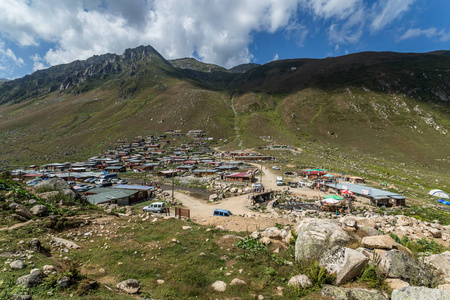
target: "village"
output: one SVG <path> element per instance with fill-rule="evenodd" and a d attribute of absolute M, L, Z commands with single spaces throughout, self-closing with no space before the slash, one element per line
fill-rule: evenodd
<path fill-rule="evenodd" d="M 273 207 L 283 210 L 298 211 L 313 209 L 338 214 L 352 213 L 355 208 L 363 210 L 379 206 L 390 207 L 401 207 L 406 205 L 404 196 L 378 188 L 366 186 L 364 178 L 331 172 L 324 169 L 308 168 L 287 170 L 285 166 L 281 165 L 279 157 L 259 153 L 251 150 L 221 151 L 219 147 L 214 148 L 215 140 L 207 137 L 202 130 L 192 130 L 185 134 L 178 130 L 171 130 L 162 134 L 134 138 L 131 142 L 118 141 L 113 149 L 106 150 L 103 155 L 89 158 L 86 162 L 51 163 L 39 166 L 31 165 L 25 169 L 13 170 L 11 174 L 13 178 L 27 182 L 27 186 L 39 186 L 40 182 L 53 178 L 60 178 L 68 182 L 75 192 L 79 193 L 91 203 L 99 205 L 114 204 L 120 206 L 126 206 L 153 200 L 163 201 L 173 205 L 177 203 L 189 207 L 175 196 L 181 193 L 173 191 L 175 182 L 178 188 L 197 185 L 205 203 L 217 202 L 232 197 L 238 197 L 239 201 L 246 203 L 251 210 Z M 261 148 L 271 150 L 295 150 L 292 146 L 272 144 Z M 207 216 L 205 212 L 191 211 L 192 215 Z M 249 213 L 249 209 L 230 213 L 239 214 Z M 195 188 L 191 188 L 190 192 L 195 192 Z M 213 215 L 210 208 L 208 214 Z"/>

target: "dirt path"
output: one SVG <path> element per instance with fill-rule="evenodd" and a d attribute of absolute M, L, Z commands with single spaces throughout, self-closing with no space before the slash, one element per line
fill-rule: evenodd
<path fill-rule="evenodd" d="M 23 223 L 14 224 L 14 225 L 6 227 L 0 228 L 0 231 L 12 230 L 17 229 L 30 224 L 36 222 L 40 222 L 40 220 L 30 220 Z"/>

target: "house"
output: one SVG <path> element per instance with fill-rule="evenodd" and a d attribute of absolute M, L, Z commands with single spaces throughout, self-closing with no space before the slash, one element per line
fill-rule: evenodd
<path fill-rule="evenodd" d="M 112 172 L 126 172 L 126 167 L 124 166 L 108 166 L 104 168 L 105 171 L 109 173 Z"/>
<path fill-rule="evenodd" d="M 160 171 L 157 173 L 158 176 L 167 178 L 170 177 L 178 176 L 180 171 L 179 169 L 174 170 L 170 169 L 172 170 Z"/>
<path fill-rule="evenodd" d="M 87 200 L 92 204 L 98 205 L 99 204 L 116 204 L 122 206 L 126 206 L 139 201 L 135 200 L 139 198 L 139 190 L 135 190 L 133 189 L 129 190 L 110 188 L 96 188 L 89 190 L 86 194 Z"/>
<path fill-rule="evenodd" d="M 198 177 L 211 176 L 217 176 L 217 170 L 213 169 L 198 169 L 193 171 L 194 175 L 194 176 Z"/>
<path fill-rule="evenodd" d="M 140 166 L 139 167 L 138 169 L 142 171 L 145 171 L 146 172 L 154 170 L 155 168 L 159 166 L 159 163 L 146 163 L 148 164 L 144 164 Z"/>
<path fill-rule="evenodd" d="M 188 136 L 195 137 L 200 137 L 204 136 L 204 132 L 201 130 L 191 130 L 188 132 Z"/>
<path fill-rule="evenodd" d="M 226 175 L 226 181 L 245 182 L 250 183 L 254 181 L 254 175 L 252 171 L 250 170 L 247 172 L 245 172 L 233 173 L 229 175 Z"/>
<path fill-rule="evenodd" d="M 407 199 L 403 195 L 375 188 L 370 187 L 363 185 L 354 184 L 345 182 L 336 182 L 334 183 L 325 183 L 326 189 L 341 190 L 348 190 L 352 192 L 356 195 L 368 198 L 371 204 L 378 206 L 406 206 L 405 200 Z"/>
<path fill-rule="evenodd" d="M 256 161 L 271 160 L 272 158 L 271 156 L 253 155 L 243 155 L 241 156 L 235 156 L 234 159 L 238 161 Z"/>

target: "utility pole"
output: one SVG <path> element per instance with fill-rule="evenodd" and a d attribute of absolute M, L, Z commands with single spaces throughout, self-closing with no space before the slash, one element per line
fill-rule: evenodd
<path fill-rule="evenodd" d="M 260 182 L 262 186 L 262 179 L 263 171 L 262 162 L 260 162 Z"/>
<path fill-rule="evenodd" d="M 175 174 L 174 167 L 175 163 L 174 165 L 174 161 L 172 158 L 172 204 L 174 204 L 175 203 L 174 198 L 174 180 Z"/>

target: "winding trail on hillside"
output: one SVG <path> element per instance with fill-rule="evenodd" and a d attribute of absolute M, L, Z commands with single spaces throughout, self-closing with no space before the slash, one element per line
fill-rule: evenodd
<path fill-rule="evenodd" d="M 238 115 L 234 105 L 234 96 L 232 96 L 231 101 L 231 107 L 235 116 L 234 119 L 234 130 L 236 135 L 236 139 L 240 142 L 238 142 L 238 147 L 242 149 L 242 139 L 240 138 L 238 122 Z"/>

